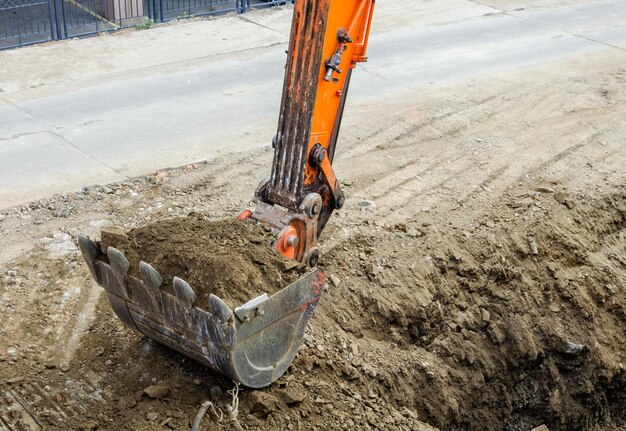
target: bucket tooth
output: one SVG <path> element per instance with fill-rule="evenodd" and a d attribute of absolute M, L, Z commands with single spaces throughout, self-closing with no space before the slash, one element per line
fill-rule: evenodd
<path fill-rule="evenodd" d="M 163 282 L 163 277 L 150 265 L 144 261 L 140 261 L 139 266 L 139 271 L 141 275 L 144 284 L 149 291 L 156 293 L 158 289 L 162 286 Z"/>
<path fill-rule="evenodd" d="M 130 268 L 130 263 L 123 253 L 117 249 L 113 247 L 109 247 L 107 251 L 107 255 L 109 259 L 111 266 L 115 272 L 121 275 L 126 275 Z"/>
<path fill-rule="evenodd" d="M 100 279 L 96 270 L 95 262 L 97 258 L 101 253 L 97 245 L 90 238 L 82 234 L 78 236 L 78 240 L 79 248 L 84 259 L 87 264 L 90 271 L 95 280 L 100 284 Z"/>
<path fill-rule="evenodd" d="M 173 277 L 173 286 L 176 297 L 181 304 L 186 308 L 190 308 L 198 296 L 188 283 L 182 279 L 178 277 Z"/>
<path fill-rule="evenodd" d="M 223 324 L 227 323 L 232 316 L 233 312 L 227 304 L 223 300 L 216 296 L 210 293 L 209 298 L 209 306 L 211 314 L 216 318 Z"/>

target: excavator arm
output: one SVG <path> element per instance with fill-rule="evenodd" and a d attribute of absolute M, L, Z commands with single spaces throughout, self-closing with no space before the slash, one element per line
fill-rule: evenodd
<path fill-rule="evenodd" d="M 270 178 L 261 184 L 255 194 L 255 210 L 242 213 L 240 219 L 251 218 L 280 230 L 275 247 L 285 257 L 315 266 L 319 257 L 317 241 L 333 211 L 343 206 L 345 198 L 332 166 L 338 136 L 352 72 L 357 63 L 366 61 L 366 53 L 375 0 L 302 0 L 295 3 L 277 134 L 273 138 L 274 156 Z"/>
<path fill-rule="evenodd" d="M 357 62 L 364 61 L 375 0 L 296 0 L 278 128 L 274 143 L 274 155 L 271 177 L 260 185 L 255 192 L 255 209 L 242 212 L 237 218 L 271 226 L 279 232 L 273 246 L 284 256 L 315 267 L 319 256 L 317 245 L 318 238 L 333 211 L 343 206 L 344 196 L 332 166 L 333 157 L 352 70 Z M 130 260 L 118 248 L 97 243 L 84 235 L 79 235 L 79 245 L 87 266 L 96 282 L 105 289 L 113 311 L 128 327 L 173 349 L 250 387 L 259 388 L 269 385 L 285 373 L 297 354 L 307 323 L 320 299 L 325 281 L 322 271 L 315 268 L 303 277 L 271 296 L 264 294 L 233 309 L 212 292 L 208 297 L 208 303 L 201 304 L 194 288 L 179 276 L 173 276 L 171 289 L 165 289 L 165 278 L 147 262 L 141 261 L 132 269 Z"/>

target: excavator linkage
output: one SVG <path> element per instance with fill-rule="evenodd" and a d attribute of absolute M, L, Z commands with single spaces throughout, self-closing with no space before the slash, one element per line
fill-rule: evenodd
<path fill-rule="evenodd" d="M 274 156 L 270 178 L 260 184 L 254 195 L 255 208 L 242 211 L 237 217 L 240 221 L 263 224 L 278 232 L 274 247 L 282 256 L 314 268 L 319 258 L 318 238 L 333 211 L 342 208 L 345 198 L 331 164 L 334 154 L 352 71 L 356 63 L 364 61 L 375 0 L 297 0 L 294 5 L 293 19 L 277 133 L 273 141 Z M 197 294 L 189 283 L 175 276 L 172 281 L 173 294 L 165 290 L 163 277 L 149 264 L 142 261 L 131 272 L 130 261 L 114 246 L 101 251 L 100 245 L 82 234 L 79 238 L 80 249 L 95 281 L 105 289 L 113 310 L 127 326 L 249 387 L 258 388 L 269 385 L 281 376 L 291 364 L 303 339 L 305 328 L 321 296 L 325 282 L 324 274 L 317 268 L 272 296 L 263 295 L 233 309 L 215 295 L 209 295 L 208 304 L 198 304 Z"/>

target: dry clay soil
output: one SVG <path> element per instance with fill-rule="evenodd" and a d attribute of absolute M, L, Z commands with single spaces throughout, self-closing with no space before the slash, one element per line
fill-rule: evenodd
<path fill-rule="evenodd" d="M 247 204 L 256 184 L 270 171 L 271 148 L 224 157 L 202 164 L 53 197 L 0 212 L 0 428 L 4 430 L 144 430 L 189 429 L 201 404 L 209 399 L 216 408 L 204 417 L 203 429 L 374 430 L 529 430 L 544 425 L 551 430 L 626 430 L 626 119 L 626 70 L 611 51 L 584 58 L 557 62 L 477 80 L 432 87 L 347 109 L 335 167 L 349 197 L 345 208 L 333 217 L 322 237 L 321 269 L 332 279 L 310 323 L 305 341 L 292 367 L 275 385 L 263 390 L 240 388 L 234 400 L 232 382 L 125 328 L 112 313 L 101 288 L 94 285 L 74 243 L 80 231 L 97 238 L 101 226 L 117 225 L 126 230 L 188 216 L 222 221 Z M 236 421 L 218 414 L 238 401 Z M 166 251 L 168 237 L 157 245 Z"/>

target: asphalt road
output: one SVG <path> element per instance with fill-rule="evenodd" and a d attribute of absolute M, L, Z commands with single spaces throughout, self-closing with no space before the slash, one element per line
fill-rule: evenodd
<path fill-rule="evenodd" d="M 110 182 L 164 168 L 268 144 L 275 131 L 289 26 L 289 12 L 283 10 L 193 23 L 208 30 L 195 37 L 193 31 L 185 32 L 184 49 L 160 50 L 181 35 L 181 27 L 171 26 L 149 30 L 138 36 L 125 34 L 74 41 L 64 41 L 0 54 L 0 209 L 90 184 Z M 626 4 L 625 0 L 570 1 L 488 1 L 444 0 L 436 2 L 416 2 L 415 8 L 409 8 L 406 1 L 379 1 L 369 52 L 370 61 L 355 72 L 348 108 L 373 103 L 400 93 L 418 93 L 422 88 L 602 50 L 611 50 L 626 60 Z M 114 58 L 129 62 L 127 67 L 112 60 L 92 59 L 90 52 L 116 52 Z M 29 59 L 47 56 L 50 66 L 30 67 Z M 148 38 L 142 51 L 128 41 L 136 37 Z M 251 42 L 224 42 L 226 31 Z M 199 53 L 194 51 L 220 45 L 220 52 Z M 78 77 L 71 73 L 90 64 L 94 66 Z M 227 24 L 229 29 L 211 31 Z M 252 38 L 257 32 L 264 37 Z"/>

